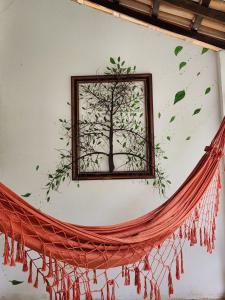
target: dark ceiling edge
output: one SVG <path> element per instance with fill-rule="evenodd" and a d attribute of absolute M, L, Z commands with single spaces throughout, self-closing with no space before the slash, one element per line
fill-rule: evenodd
<path fill-rule="evenodd" d="M 192 13 L 207 18 L 220 22 L 225 22 L 225 13 L 222 11 L 217 10 L 197 3 L 189 0 L 163 0 L 166 2 L 176 7 L 179 7 Z"/>
<path fill-rule="evenodd" d="M 108 0 L 88 0 L 88 1 L 99 5 L 117 12 L 123 14 L 141 21 L 158 27 L 168 31 L 194 39 L 217 47 L 223 49 L 225 49 L 225 41 L 220 40 L 203 34 L 199 33 L 196 31 L 186 29 L 159 19 L 150 16 L 134 10 L 132 9 L 119 4 L 118 2 L 111 2 Z"/>

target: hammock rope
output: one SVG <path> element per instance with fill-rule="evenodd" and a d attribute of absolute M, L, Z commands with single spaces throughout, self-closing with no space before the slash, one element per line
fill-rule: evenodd
<path fill-rule="evenodd" d="M 4 237 L 4 264 L 14 267 L 17 263 L 22 263 L 22 270 L 28 273 L 28 282 L 37 288 L 41 277 L 51 300 L 78 300 L 82 299 L 91 300 L 95 297 L 102 300 L 115 300 L 119 281 L 123 278 L 125 286 L 135 284 L 138 294 L 142 294 L 143 299 L 161 300 L 160 287 L 164 279 L 167 280 L 169 297 L 174 293 L 173 284 L 174 276 L 178 281 L 184 271 L 184 263 L 183 248 L 186 241 L 192 246 L 199 244 L 211 254 L 215 247 L 216 218 L 218 213 L 221 186 L 220 171 L 220 161 L 224 155 L 225 131 L 225 119 L 224 119 L 214 139 L 197 165 L 183 184 L 166 202 L 154 210 L 139 218 L 116 225 L 104 226 L 81 226 L 60 221 L 41 212 L 30 205 L 0 182 L 0 231 Z M 117 267 L 112 274 L 108 269 Z"/>

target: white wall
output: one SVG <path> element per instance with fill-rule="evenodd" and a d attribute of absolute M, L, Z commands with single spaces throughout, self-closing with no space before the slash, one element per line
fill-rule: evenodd
<path fill-rule="evenodd" d="M 157 206 L 164 201 L 151 187 L 140 180 L 91 181 L 82 182 L 79 189 L 75 182 L 64 184 L 58 193 L 53 194 L 50 204 L 45 202 L 43 187 L 47 180 L 47 172 L 53 170 L 57 161 L 57 153 L 55 149 L 61 147 L 59 140 L 60 131 L 57 120 L 61 117 L 71 118 L 66 102 L 70 100 L 70 75 L 86 75 L 98 73 L 104 68 L 110 56 L 121 56 L 130 64 L 137 65 L 137 72 L 149 72 L 153 73 L 155 124 L 156 141 L 161 141 L 169 159 L 163 163 L 173 184 L 167 192 L 168 196 L 174 192 L 192 169 L 203 153 L 204 146 L 209 144 L 220 122 L 216 54 L 210 51 L 201 56 L 201 48 L 177 40 L 99 12 L 73 3 L 68 0 L 1 0 L 0 5 L 0 171 L 1 181 L 20 194 L 31 192 L 32 196 L 27 200 L 32 204 L 61 219 L 76 223 L 93 225 L 116 223 L 139 216 Z M 221 297 L 225 292 L 224 231 L 224 218 L 220 213 L 216 251 L 210 256 L 198 247 L 185 250 L 185 273 L 182 280 L 175 285 L 176 297 L 188 298 Z M 10 270 L 2 266 L 0 274 L 0 299 L 44 299 L 44 291 L 35 291 L 25 283 L 13 288 L 8 281 L 12 279 L 22 280 L 25 276 L 16 269 Z M 118 292 L 118 299 L 138 299 L 133 289 L 128 289 L 121 286 Z M 186 98 L 174 106 L 173 101 L 175 93 L 184 88 L 188 88 Z M 183 51 L 176 57 L 173 52 L 176 45 L 184 45 Z M 182 60 L 187 61 L 187 66 L 179 73 L 178 66 Z M 192 114 L 194 109 L 202 107 L 201 113 L 193 118 Z M 205 96 L 204 91 L 209 86 L 213 87 L 211 93 Z M 176 115 L 176 121 L 169 125 L 169 120 L 172 115 Z M 156 117 L 159 110 L 162 115 L 160 120 Z M 171 136 L 171 143 L 166 140 L 167 134 Z M 34 167 L 40 164 L 40 169 L 37 173 Z M 167 288 L 162 291 L 167 300 Z M 184 140 L 188 136 L 192 136 L 190 141 Z M 200 77 L 195 75 L 200 71 Z"/>

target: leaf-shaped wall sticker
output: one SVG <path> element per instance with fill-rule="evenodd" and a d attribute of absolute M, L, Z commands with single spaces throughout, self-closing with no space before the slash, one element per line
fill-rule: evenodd
<path fill-rule="evenodd" d="M 190 140 L 191 138 L 189 135 L 186 139 L 186 140 Z"/>
<path fill-rule="evenodd" d="M 11 282 L 12 285 L 18 285 L 23 283 L 23 281 L 12 280 L 8 282 Z"/>
<path fill-rule="evenodd" d="M 210 49 L 206 48 L 203 48 L 201 54 L 207 53 L 206 52 Z"/>
<path fill-rule="evenodd" d="M 172 116 L 170 120 L 170 123 L 174 121 L 176 117 L 174 116 Z"/>
<path fill-rule="evenodd" d="M 195 110 L 193 114 L 194 115 L 198 114 L 201 110 L 201 108 L 199 108 Z"/>
<path fill-rule="evenodd" d="M 169 140 L 171 140 L 170 136 L 167 136 L 167 140 L 171 141 Z"/>
<path fill-rule="evenodd" d="M 36 169 L 37 172 L 39 168 L 39 165 L 37 165 L 35 169 Z"/>
<path fill-rule="evenodd" d="M 211 90 L 211 88 L 209 86 L 205 91 L 205 95 L 209 93 Z"/>
<path fill-rule="evenodd" d="M 174 104 L 175 104 L 180 101 L 184 98 L 186 93 L 185 94 L 185 90 L 180 90 L 182 91 L 178 91 L 175 96 L 174 100 Z"/>
<path fill-rule="evenodd" d="M 158 116 L 159 119 L 161 117 L 161 113 L 159 111 Z"/>
<path fill-rule="evenodd" d="M 200 74 L 200 72 L 198 72 L 197 75 L 198 77 Z"/>
<path fill-rule="evenodd" d="M 187 63 L 183 61 L 183 63 L 182 61 L 179 65 L 179 70 L 181 70 L 185 65 L 186 67 Z"/>
<path fill-rule="evenodd" d="M 113 64 L 115 64 L 115 60 L 111 57 L 110 58 L 110 62 Z"/>
<path fill-rule="evenodd" d="M 179 53 L 180 52 L 182 51 L 183 47 L 184 46 L 177 46 L 174 51 L 175 55 L 177 56 Z"/>
<path fill-rule="evenodd" d="M 28 197 L 32 194 L 30 193 L 26 193 L 20 196 L 24 197 Z"/>

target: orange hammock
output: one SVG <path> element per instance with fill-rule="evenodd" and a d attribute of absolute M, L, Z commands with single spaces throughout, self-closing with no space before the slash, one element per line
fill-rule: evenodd
<path fill-rule="evenodd" d="M 185 182 L 171 198 L 162 205 L 151 212 L 134 220 L 111 226 L 96 226 L 92 227 L 75 225 L 60 221 L 41 212 L 30 205 L 0 182 L 0 230 L 5 237 L 4 252 L 4 264 L 13 266 L 17 263 L 21 263 L 24 272 L 29 272 L 28 281 L 37 288 L 40 276 L 43 280 L 51 299 L 60 300 L 78 300 L 82 299 L 91 300 L 95 297 L 102 300 L 115 300 L 117 283 L 123 276 L 125 285 L 129 285 L 133 282 L 137 289 L 138 294 L 143 293 L 143 299 L 160 300 L 160 285 L 166 275 L 168 282 L 168 295 L 173 294 L 173 264 L 174 266 L 176 279 L 180 279 L 180 275 L 184 272 L 183 255 L 182 249 L 186 240 L 192 246 L 198 243 L 211 253 L 214 247 L 216 224 L 215 219 L 218 213 L 219 199 L 219 192 L 221 188 L 220 173 L 220 162 L 223 154 L 225 139 L 225 118 L 210 146 L 205 148 L 206 152 Z M 120 266 L 112 274 L 108 269 Z"/>

